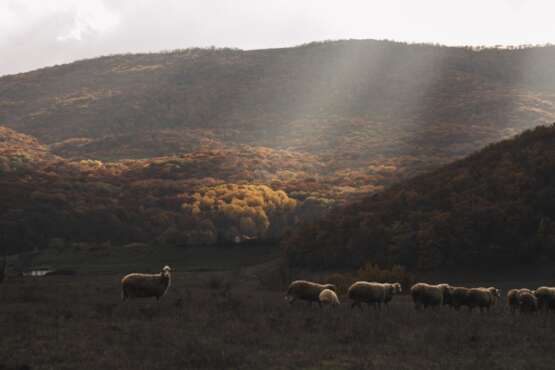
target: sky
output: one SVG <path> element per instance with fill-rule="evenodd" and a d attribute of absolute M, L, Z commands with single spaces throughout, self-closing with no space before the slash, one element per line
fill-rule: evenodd
<path fill-rule="evenodd" d="M 102 55 L 132 52 L 147 52 L 209 46 L 254 49 L 293 46 L 313 41 L 347 39 L 386 39 L 411 42 L 428 42 L 449 45 L 513 45 L 555 43 L 555 0 L 420 0 L 341 0 L 121 0 L 0 0 L 0 75 L 11 74 Z"/>

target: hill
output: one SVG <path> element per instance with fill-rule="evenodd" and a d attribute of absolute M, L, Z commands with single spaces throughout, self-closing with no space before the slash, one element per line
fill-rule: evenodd
<path fill-rule="evenodd" d="M 555 120 L 555 84 L 554 47 L 525 48 L 512 50 L 457 48 L 366 40 L 314 43 L 293 48 L 247 51 L 227 49 L 192 49 L 163 53 L 107 56 L 0 78 L 0 219 L 6 244 L 15 250 L 74 243 L 169 243 L 177 245 L 202 245 L 244 240 L 278 238 L 300 222 L 321 218 L 334 204 L 348 203 L 443 165 L 485 146 L 533 126 Z"/>
<path fill-rule="evenodd" d="M 355 185 L 341 185 L 346 192 L 356 192 L 360 184 L 378 187 L 421 173 L 471 153 L 489 143 L 507 138 L 528 128 L 555 120 L 555 84 L 554 47 L 525 48 L 512 50 L 459 48 L 365 40 L 311 43 L 292 48 L 247 51 L 231 49 L 191 49 L 162 53 L 107 56 L 0 78 L 0 123 L 21 133 L 33 136 L 50 147 L 52 153 L 70 159 L 96 159 L 105 161 L 149 158 L 244 145 L 290 151 L 294 155 L 310 154 L 323 164 L 317 174 L 336 182 L 349 182 L 351 177 L 358 178 Z"/>
<path fill-rule="evenodd" d="M 347 267 L 360 266 L 368 262 L 386 266 L 397 264 L 419 271 L 458 268 L 486 268 L 493 271 L 508 266 L 551 262 L 555 257 L 555 124 L 527 131 L 510 140 L 491 145 L 477 153 L 432 172 L 395 185 L 383 192 L 370 196 L 359 202 L 334 211 L 319 223 L 305 225 L 287 237 L 283 243 L 291 266 L 332 267 Z"/>

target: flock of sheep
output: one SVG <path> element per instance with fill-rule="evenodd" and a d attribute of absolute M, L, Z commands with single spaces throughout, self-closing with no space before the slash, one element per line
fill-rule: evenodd
<path fill-rule="evenodd" d="M 446 284 L 431 285 L 426 283 L 417 283 L 411 287 L 410 293 L 416 309 L 446 305 L 458 310 L 465 305 L 471 311 L 475 308 L 479 308 L 481 312 L 495 305 L 500 297 L 500 290 L 494 287 L 482 288 L 475 288 L 457 287 Z M 149 274 L 133 273 L 125 276 L 122 280 L 122 300 L 138 297 L 154 297 L 158 300 L 165 295 L 171 284 L 171 268 L 165 265 L 159 274 Z M 392 300 L 393 296 L 402 292 L 401 283 L 383 283 L 359 281 L 350 286 L 347 293 L 348 298 L 352 301 L 351 306 L 362 308 L 363 303 L 378 309 L 383 305 L 387 305 Z M 524 289 L 511 289 L 507 294 L 507 301 L 512 312 L 531 313 L 540 310 L 555 310 L 555 287 L 540 287 L 535 290 Z M 320 284 L 304 280 L 295 280 L 289 286 L 285 298 L 291 304 L 297 300 L 305 301 L 321 305 L 340 305 L 335 284 Z"/>
<path fill-rule="evenodd" d="M 410 293 L 416 309 L 447 305 L 457 310 L 466 305 L 470 311 L 477 307 L 481 312 L 488 311 L 500 299 L 500 290 L 494 287 L 485 288 L 481 287 L 473 288 L 457 287 L 446 284 L 431 285 L 426 283 L 417 283 L 411 287 Z M 351 302 L 351 307 L 360 307 L 364 303 L 379 310 L 382 304 L 387 305 L 392 299 L 395 294 L 401 293 L 402 289 L 400 283 L 383 283 L 359 281 L 351 285 L 346 293 Z M 541 287 L 534 290 L 524 289 L 511 289 L 507 295 L 507 301 L 512 312 L 531 313 L 541 310 L 555 310 L 555 288 L 549 287 Z M 291 283 L 285 297 L 291 304 L 296 300 L 303 300 L 309 302 L 316 302 L 320 305 L 325 304 L 339 305 L 340 302 L 336 292 L 336 287 L 332 284 L 320 284 L 303 280 L 299 280 Z"/>

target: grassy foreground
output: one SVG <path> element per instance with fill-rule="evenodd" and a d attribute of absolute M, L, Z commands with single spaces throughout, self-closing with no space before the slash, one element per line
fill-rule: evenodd
<path fill-rule="evenodd" d="M 302 303 L 290 306 L 284 301 L 282 292 L 260 289 L 255 282 L 236 276 L 206 272 L 202 273 L 176 273 L 170 291 L 159 303 L 151 299 L 120 303 L 119 274 L 88 274 L 39 278 L 9 278 L 0 288 L 0 369 L 290 369 L 544 369 L 552 369 L 555 364 L 555 316 L 546 318 L 542 315 L 512 317 L 503 302 L 488 314 L 458 312 L 442 309 L 436 312 L 414 312 L 408 296 L 397 297 L 385 312 L 351 310 L 346 301 L 336 309 L 311 307 Z"/>

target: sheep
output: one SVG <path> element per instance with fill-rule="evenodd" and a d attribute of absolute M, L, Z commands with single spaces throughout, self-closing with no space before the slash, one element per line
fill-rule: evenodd
<path fill-rule="evenodd" d="M 538 300 L 534 294 L 530 290 L 526 289 L 521 289 L 518 293 L 519 308 L 521 313 L 535 313 L 538 309 Z"/>
<path fill-rule="evenodd" d="M 480 287 L 478 288 L 471 288 L 468 292 L 468 304 L 470 312 L 473 308 L 478 307 L 481 313 L 484 309 L 488 311 L 488 313 L 491 306 L 495 305 L 500 294 L 499 289 L 492 287 L 486 288 Z"/>
<path fill-rule="evenodd" d="M 320 304 L 329 305 L 338 305 L 341 303 L 340 302 L 337 295 L 333 290 L 329 289 L 325 289 L 320 292 L 319 297 L 319 302 Z"/>
<path fill-rule="evenodd" d="M 512 289 L 507 292 L 507 302 L 509 306 L 510 310 L 513 314 L 518 310 L 520 305 L 519 298 L 519 293 L 520 289 Z"/>
<path fill-rule="evenodd" d="M 429 306 L 434 307 L 438 307 L 445 304 L 448 298 L 450 285 L 446 284 L 431 285 L 426 283 L 417 283 L 411 287 L 411 294 L 416 310 L 420 309 L 422 307 L 426 308 Z"/>
<path fill-rule="evenodd" d="M 512 289 L 508 291 L 507 296 L 507 302 L 511 311 L 511 313 L 515 314 L 517 310 L 520 310 L 520 307 L 521 303 L 519 295 L 522 293 L 527 292 L 533 294 L 534 294 L 534 292 L 526 288 L 522 288 L 520 289 Z"/>
<path fill-rule="evenodd" d="M 352 309 L 357 305 L 360 309 L 362 303 L 366 303 L 369 307 L 371 305 L 377 309 L 381 308 L 381 304 L 389 302 L 392 298 L 394 294 L 398 293 L 401 289 L 400 284 L 396 283 L 383 283 L 360 281 L 353 283 L 348 290 L 348 297 L 353 301 L 351 305 Z"/>
<path fill-rule="evenodd" d="M 448 300 L 448 304 L 456 310 L 459 310 L 463 306 L 469 306 L 468 297 L 468 293 L 470 289 L 465 287 L 449 287 Z"/>
<path fill-rule="evenodd" d="M 320 284 L 304 280 L 296 280 L 290 284 L 286 294 L 285 299 L 291 304 L 298 300 L 303 300 L 309 302 L 312 306 L 312 302 L 317 302 L 321 308 L 321 303 L 319 297 L 320 293 L 325 289 L 329 289 L 336 293 L 337 289 L 334 284 Z"/>
<path fill-rule="evenodd" d="M 171 268 L 167 265 L 163 267 L 161 272 L 157 274 L 132 273 L 127 275 L 121 280 L 122 288 L 122 300 L 124 301 L 129 298 L 148 297 L 154 297 L 158 300 L 165 295 L 169 288 L 171 283 Z"/>
<path fill-rule="evenodd" d="M 538 301 L 538 309 L 546 312 L 549 310 L 555 310 L 555 288 L 542 286 L 538 288 L 533 292 Z"/>

